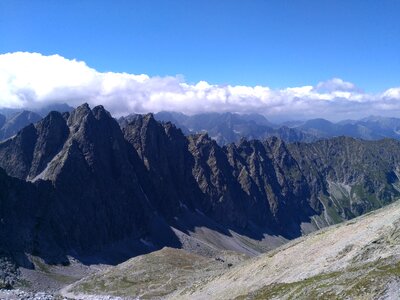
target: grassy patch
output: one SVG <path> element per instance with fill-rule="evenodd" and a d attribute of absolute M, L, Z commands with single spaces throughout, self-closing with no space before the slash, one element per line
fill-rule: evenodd
<path fill-rule="evenodd" d="M 313 299 L 375 299 L 382 295 L 385 291 L 387 284 L 392 280 L 398 280 L 400 276 L 400 262 L 392 263 L 388 259 L 384 262 L 380 261 L 365 264 L 345 269 L 338 272 L 324 273 L 299 281 L 288 283 L 278 283 L 266 286 L 258 290 L 247 295 L 241 295 L 235 299 L 252 299 L 256 300 L 267 299 L 287 299 L 291 300 L 298 299 L 302 299 L 306 300 Z"/>
<path fill-rule="evenodd" d="M 278 283 L 267 286 L 260 289 L 255 292 L 248 295 L 242 295 L 235 299 L 252 299 L 256 300 L 267 299 L 298 299 L 302 296 L 308 296 L 302 299 L 315 299 L 322 295 L 326 299 L 335 299 L 332 291 L 328 291 L 324 292 L 314 288 L 316 284 L 322 287 L 328 287 L 331 283 L 334 278 L 341 274 L 338 272 L 331 272 L 333 273 L 320 274 L 313 277 L 307 278 L 301 281 L 294 282 L 290 283 Z"/>
<path fill-rule="evenodd" d="M 33 264 L 34 264 L 38 271 L 41 271 L 45 273 L 50 273 L 50 267 L 40 259 L 36 257 L 32 257 L 31 259 Z"/>

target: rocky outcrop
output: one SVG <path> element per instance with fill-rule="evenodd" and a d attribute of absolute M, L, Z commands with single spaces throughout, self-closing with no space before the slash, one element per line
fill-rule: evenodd
<path fill-rule="evenodd" d="M 169 218 L 177 215 L 182 208 L 187 207 L 195 207 L 202 202 L 203 197 L 192 175 L 193 158 L 188 151 L 188 141 L 179 129 L 170 123 L 162 125 L 155 120 L 152 114 L 142 116 L 138 116 L 123 129 L 125 139 L 133 146 L 144 165 L 147 171 L 148 177 L 151 182 L 152 190 L 156 194 L 155 205 L 163 214 Z"/>
<path fill-rule="evenodd" d="M 215 141 L 210 139 L 207 134 L 200 134 L 189 137 L 189 151 L 194 159 L 194 164 L 192 173 L 201 191 L 206 197 L 205 206 L 202 211 L 210 214 L 219 221 L 223 223 L 233 225 L 234 227 L 245 228 L 248 222 L 245 212 L 247 196 L 241 188 L 233 173 L 224 149 L 218 146 Z"/>
<path fill-rule="evenodd" d="M 247 208 L 249 214 L 255 216 L 251 219 L 258 220 L 258 224 L 268 223 L 277 226 L 279 231 L 294 234 L 299 234 L 299 230 L 298 223 L 309 221 L 310 216 L 320 211 L 320 207 L 315 202 L 309 185 L 299 166 L 288 150 L 285 143 L 281 140 L 276 138 L 272 138 L 263 142 L 255 140 L 251 141 L 242 140 L 238 145 L 230 145 L 227 149 L 228 155 L 231 164 L 234 169 L 235 178 L 239 181 L 242 188 L 252 200 L 250 201 L 253 205 Z"/>

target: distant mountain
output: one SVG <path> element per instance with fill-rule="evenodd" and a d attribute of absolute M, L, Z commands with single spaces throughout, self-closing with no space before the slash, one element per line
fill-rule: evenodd
<path fill-rule="evenodd" d="M 305 121 L 297 120 L 288 120 L 290 121 L 285 121 L 280 123 L 276 126 L 286 126 L 291 128 L 299 126 L 303 124 L 304 122 Z"/>
<path fill-rule="evenodd" d="M 18 113 L 22 112 L 25 109 L 21 109 L 5 108 L 0 108 L 0 114 L 6 116 L 4 117 L 9 118 Z"/>
<path fill-rule="evenodd" d="M 319 118 L 320 119 L 311 119 L 296 127 L 294 128 L 299 128 L 304 131 L 308 131 L 315 135 L 319 137 L 324 137 L 331 136 L 338 133 L 339 128 L 340 130 L 340 125 L 335 124 L 327 120 Z"/>
<path fill-rule="evenodd" d="M 43 117 L 47 116 L 51 111 L 57 111 L 61 113 L 67 112 L 71 112 L 74 108 L 65 103 L 59 103 L 61 104 L 56 103 L 54 104 L 48 105 L 38 109 L 33 109 L 31 110 Z"/>
<path fill-rule="evenodd" d="M 347 120 L 335 123 L 329 121 L 324 119 L 313 119 L 305 121 L 291 121 L 285 122 L 279 125 L 269 122 L 266 118 L 261 115 L 255 114 L 244 115 L 231 113 L 206 113 L 189 116 L 180 113 L 172 112 L 161 112 L 154 115 L 158 121 L 169 121 L 177 125 L 186 134 L 206 132 L 221 145 L 225 145 L 234 142 L 239 142 L 241 138 L 252 139 L 265 139 L 272 136 L 278 137 L 287 142 L 312 142 L 321 139 L 343 136 L 358 138 L 368 140 L 376 140 L 384 138 L 389 138 L 400 139 L 400 119 L 373 116 L 359 120 Z"/>
<path fill-rule="evenodd" d="M 39 115 L 33 112 L 27 111 L 21 111 L 23 112 L 19 112 L 12 116 L 8 119 L 2 118 L 0 115 L 0 126 L 2 122 L 3 124 L 0 128 L 0 140 L 3 140 L 8 138 L 14 135 L 20 130 L 26 126 L 32 123 L 36 123 L 43 118 Z"/>
<path fill-rule="evenodd" d="M 161 112 L 154 115 L 158 121 L 169 121 L 175 124 L 186 134 L 206 132 L 221 145 L 225 145 L 234 142 L 239 142 L 241 138 L 252 139 L 265 139 L 272 136 L 276 136 L 290 142 L 297 141 L 312 141 L 317 138 L 305 132 L 285 126 L 280 127 L 268 121 L 264 116 L 257 114 L 215 113 L 206 113 L 189 116 L 180 113 L 172 112 Z"/>
<path fill-rule="evenodd" d="M 66 104 L 55 104 L 53 105 L 45 106 L 45 107 L 31 111 L 15 109 L 0 109 L 0 112 L 5 112 L 5 115 L 0 114 L 0 141 L 8 138 L 14 135 L 23 128 L 31 123 L 35 123 L 39 121 L 44 117 L 48 115 L 52 111 L 57 111 L 62 113 L 66 112 L 70 112 L 74 109 L 72 107 Z"/>
<path fill-rule="evenodd" d="M 369 140 L 376 140 L 384 138 L 391 138 L 400 139 L 400 119 L 396 118 L 376 117 L 370 117 L 359 120 L 347 120 L 336 123 L 334 123 L 321 119 L 316 119 L 307 121 L 296 127 L 298 129 L 314 135 L 320 138 L 327 138 L 335 136 L 347 136 Z"/>
<path fill-rule="evenodd" d="M 55 103 L 49 105 L 38 108 L 33 107 L 19 108 L 21 109 L 15 108 L 0 108 L 0 113 L 8 118 L 12 117 L 12 116 L 25 110 L 35 112 L 35 113 L 41 115 L 39 116 L 45 117 L 48 113 L 52 111 L 65 112 L 71 112 L 74 108 L 65 103 Z"/>

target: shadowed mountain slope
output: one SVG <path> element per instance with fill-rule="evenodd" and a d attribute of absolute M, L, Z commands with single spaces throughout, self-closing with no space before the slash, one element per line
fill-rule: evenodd
<path fill-rule="evenodd" d="M 0 237 L 10 240 L 1 243 L 4 252 L 22 254 L 15 258 L 23 261 L 24 253 L 40 256 L 49 262 L 65 262 L 70 255 L 87 263 L 98 262 L 116 263 L 136 255 L 156 250 L 165 246 L 185 248 L 197 253 L 214 253 L 226 249 L 254 255 L 280 245 L 286 240 L 362 214 L 391 202 L 400 195 L 399 188 L 400 143 L 394 140 L 364 141 L 347 138 L 337 138 L 308 144 L 300 143 L 288 144 L 277 138 L 245 141 L 221 147 L 205 133 L 186 136 L 171 123 L 158 123 L 152 114 L 136 116 L 121 129 L 116 120 L 101 106 L 90 109 L 86 103 L 69 113 L 52 112 L 38 123 L 26 127 L 13 137 L 0 144 L 0 166 L 8 175 L 2 173 L 1 182 L 8 186 L 10 181 L 21 186 L 16 195 L 11 185 L 0 199 L 2 216 L 12 209 L 18 214 L 12 219 L 5 218 L 9 223 L 0 228 Z M 25 203 L 35 203 L 34 207 L 25 206 Z M 28 238 L 20 239 L 25 234 Z"/>
<path fill-rule="evenodd" d="M 36 225 L 22 229 L 30 231 L 30 239 L 26 240 L 19 250 L 41 256 L 47 259 L 68 254 L 79 256 L 89 255 L 116 242 L 129 238 L 139 241 L 142 236 L 151 236 L 151 229 L 153 225 L 164 229 L 163 238 L 155 239 L 155 246 L 158 239 L 163 245 L 180 246 L 179 242 L 172 233 L 167 225 L 160 220 L 153 205 L 151 189 L 146 191 L 137 178 L 147 174 L 137 174 L 135 163 L 141 163 L 136 153 L 124 138 L 116 121 L 101 106 L 90 110 L 86 104 L 68 114 L 53 112 L 37 124 L 26 127 L 13 138 L 0 144 L 1 165 L 8 174 L 21 180 L 28 180 L 27 185 L 47 194 L 38 201 L 33 211 L 23 208 L 23 202 L 33 201 L 28 197 L 20 197 L 14 200 L 21 208 L 19 213 L 27 213 Z M 148 247 L 138 244 L 136 253 L 148 251 Z M 14 253 L 18 249 L 10 248 L 9 251 Z M 6 198 L 1 201 L 7 203 Z"/>

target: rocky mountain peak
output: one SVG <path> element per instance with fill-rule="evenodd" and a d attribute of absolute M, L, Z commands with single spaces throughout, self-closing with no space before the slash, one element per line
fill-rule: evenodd
<path fill-rule="evenodd" d="M 165 131 L 163 126 L 158 122 L 154 118 L 154 114 L 147 114 L 145 115 L 138 115 L 133 119 L 125 126 L 123 130 L 124 134 L 126 140 L 133 145 L 138 154 L 144 162 L 147 168 L 150 168 L 148 160 L 150 157 L 154 157 L 154 160 L 158 158 L 150 153 L 154 151 L 159 151 L 163 148 L 161 148 L 162 141 L 165 137 Z"/>
<path fill-rule="evenodd" d="M 61 113 L 54 111 L 48 114 L 45 118 L 38 122 L 35 126 L 38 137 L 35 142 L 35 146 L 29 174 L 27 178 L 31 181 L 42 172 L 46 168 L 48 164 L 56 155 L 62 149 L 65 142 L 69 135 L 69 129 Z"/>
<path fill-rule="evenodd" d="M 26 179 L 29 173 L 35 145 L 37 138 L 37 132 L 35 126 L 32 124 L 30 124 L 17 133 L 15 136 L 5 141 L 0 143 L 0 147 L 1 167 L 6 170 L 9 175 L 15 177 L 22 179 Z"/>
<path fill-rule="evenodd" d="M 100 105 L 95 107 L 94 106 L 93 111 L 92 109 L 93 114 L 97 120 L 104 118 L 108 119 L 113 117 L 111 115 L 102 105 Z"/>
<path fill-rule="evenodd" d="M 78 128 L 81 123 L 86 119 L 94 116 L 88 104 L 84 103 L 71 112 L 68 118 L 68 119 L 67 123 L 69 127 Z"/>
<path fill-rule="evenodd" d="M 203 133 L 193 134 L 187 137 L 190 143 L 196 146 L 205 145 L 211 146 L 211 145 L 215 146 L 217 145 L 215 141 L 211 139 L 207 132 L 201 132 Z"/>

